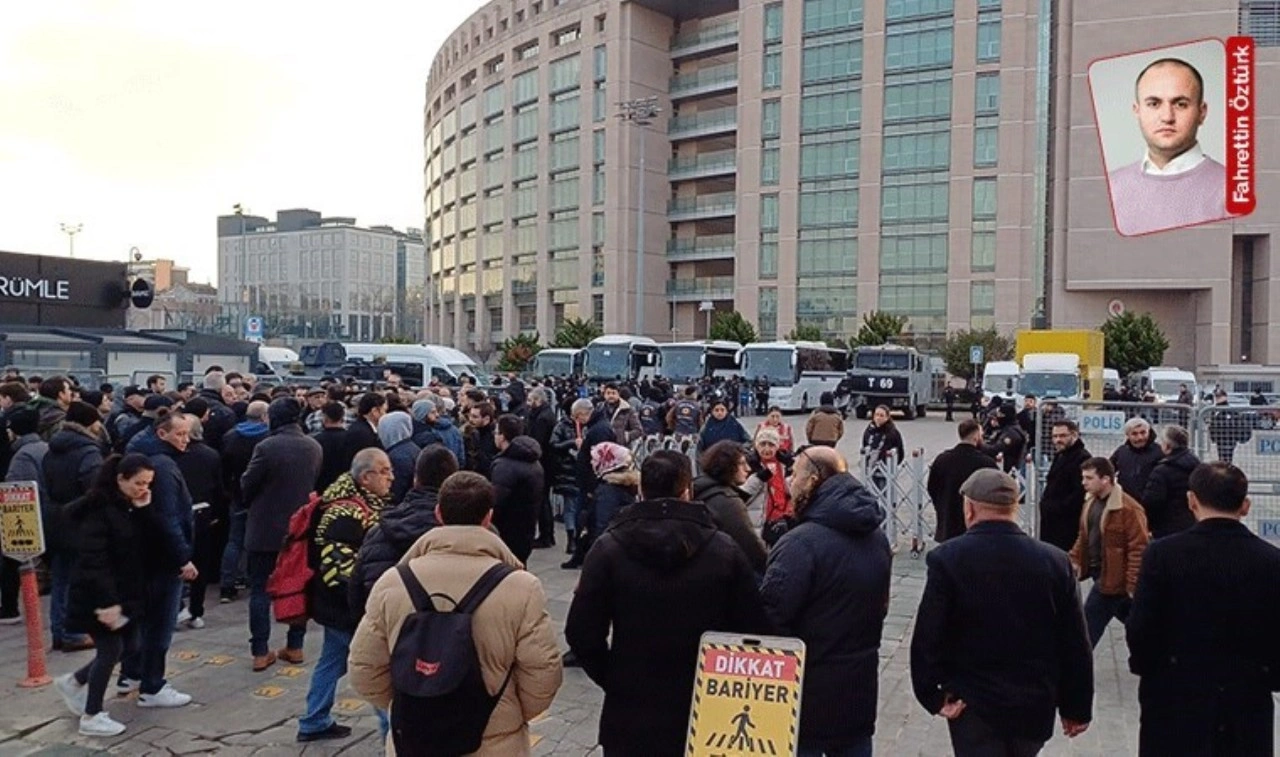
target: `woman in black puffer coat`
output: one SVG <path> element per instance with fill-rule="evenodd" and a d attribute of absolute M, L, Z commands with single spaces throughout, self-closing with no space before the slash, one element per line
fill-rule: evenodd
<path fill-rule="evenodd" d="M 760 576 L 764 573 L 768 551 L 756 527 L 752 522 L 746 506 L 748 495 L 741 489 L 752 475 L 743 446 L 736 441 L 724 440 L 716 443 L 703 453 L 699 460 L 699 467 L 702 472 L 692 483 L 692 498 L 706 505 L 717 527 L 731 537 L 743 551 L 754 571 Z"/>

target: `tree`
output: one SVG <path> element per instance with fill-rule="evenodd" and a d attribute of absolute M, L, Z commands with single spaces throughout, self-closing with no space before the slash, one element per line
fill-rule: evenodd
<path fill-rule="evenodd" d="M 905 316 L 897 315 L 878 310 L 866 313 L 863 317 L 863 323 L 857 334 L 852 340 L 853 346 L 876 346 L 885 344 L 895 340 L 901 335 L 905 328 L 908 320 Z"/>
<path fill-rule="evenodd" d="M 382 344 L 414 344 L 417 342 L 408 336 L 395 335 L 390 336 L 384 336 L 377 340 L 377 343 Z"/>
<path fill-rule="evenodd" d="M 1010 339 L 998 333 L 994 328 L 978 330 L 960 330 L 949 335 L 943 345 L 941 352 L 947 371 L 954 376 L 969 380 L 974 378 L 974 366 L 970 361 L 971 347 L 980 345 L 983 349 L 983 358 L 985 362 L 1009 360 L 1014 356 L 1014 345 Z"/>
<path fill-rule="evenodd" d="M 715 317 L 709 335 L 711 340 L 725 340 L 737 342 L 744 345 L 752 343 L 758 340 L 758 335 L 755 327 L 736 311 L 718 313 Z"/>
<path fill-rule="evenodd" d="M 507 339 L 498 345 L 499 358 L 498 371 L 519 373 L 525 371 L 529 363 L 543 347 L 539 344 L 539 335 L 518 334 Z"/>
<path fill-rule="evenodd" d="M 815 324 L 809 324 L 801 323 L 786 336 L 786 341 L 814 341 L 821 342 L 823 339 L 823 333 L 821 327 Z"/>
<path fill-rule="evenodd" d="M 826 343 L 829 348 L 840 350 L 845 352 L 849 352 L 851 348 L 848 342 L 842 338 L 835 338 L 826 340 Z"/>
<path fill-rule="evenodd" d="M 1125 375 L 1161 364 L 1169 343 L 1162 330 L 1150 313 L 1137 314 L 1126 312 L 1119 316 L 1113 317 L 1101 325 L 1100 329 L 1105 337 L 1105 364 Z"/>
<path fill-rule="evenodd" d="M 603 330 L 593 321 L 575 318 L 565 319 L 558 330 L 551 346 L 557 348 L 584 348 L 593 340 L 603 335 Z"/>

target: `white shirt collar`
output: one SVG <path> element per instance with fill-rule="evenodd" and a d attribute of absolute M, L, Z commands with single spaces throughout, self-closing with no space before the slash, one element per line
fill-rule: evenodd
<path fill-rule="evenodd" d="M 1176 175 L 1192 170 L 1206 159 L 1204 153 L 1198 142 L 1190 148 L 1170 161 L 1162 168 L 1158 167 L 1151 159 L 1149 151 L 1144 154 L 1141 167 L 1144 174 L 1153 175 Z"/>

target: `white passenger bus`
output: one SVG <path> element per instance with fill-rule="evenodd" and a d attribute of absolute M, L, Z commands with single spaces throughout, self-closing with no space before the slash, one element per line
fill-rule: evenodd
<path fill-rule="evenodd" d="M 741 344 L 731 341 L 666 342 L 658 345 L 660 355 L 656 375 L 666 379 L 676 386 L 699 382 L 702 378 L 731 376 L 738 372 L 738 355 L 743 348 Z"/>
<path fill-rule="evenodd" d="M 651 338 L 627 335 L 605 335 L 591 341 L 585 349 L 584 374 L 589 382 L 598 384 L 618 380 L 641 380 L 654 377 L 658 355 L 658 344 Z"/>
<path fill-rule="evenodd" d="M 849 364 L 849 354 L 843 350 L 831 348 L 820 342 L 774 342 L 752 344 L 745 347 L 740 354 L 740 363 L 744 382 L 752 386 L 761 376 L 769 381 L 769 404 L 777 406 L 784 411 L 807 411 L 818 406 L 823 392 L 834 392 L 846 376 Z"/>
<path fill-rule="evenodd" d="M 531 361 L 527 371 L 530 376 L 542 378 L 551 377 L 563 377 L 576 376 L 583 373 L 585 360 L 585 351 L 580 349 L 547 348 L 537 353 Z"/>

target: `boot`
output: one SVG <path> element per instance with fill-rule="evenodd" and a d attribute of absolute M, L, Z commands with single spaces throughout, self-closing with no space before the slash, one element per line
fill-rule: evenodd
<path fill-rule="evenodd" d="M 567 529 L 567 534 L 566 555 L 573 555 L 575 551 L 576 537 L 576 529 Z"/>

